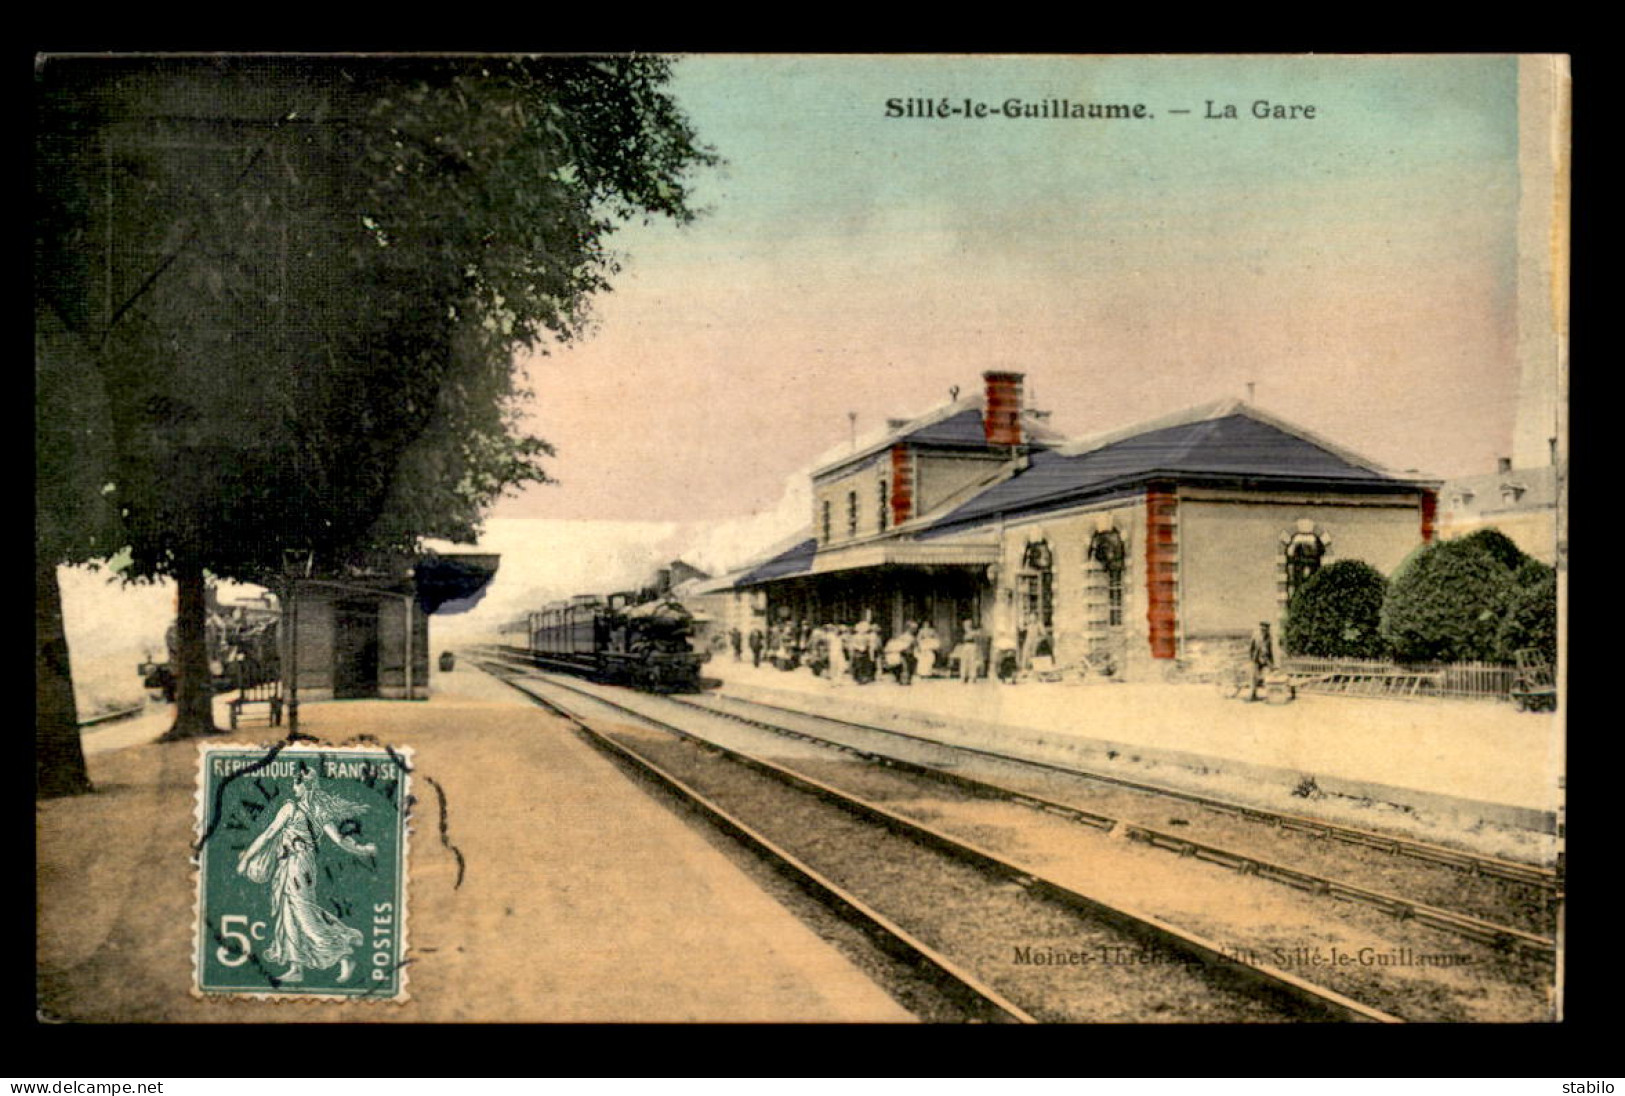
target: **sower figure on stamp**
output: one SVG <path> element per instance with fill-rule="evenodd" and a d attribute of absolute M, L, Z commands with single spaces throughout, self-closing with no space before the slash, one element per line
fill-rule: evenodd
<path fill-rule="evenodd" d="M 339 964 L 338 982 L 348 981 L 356 966 L 350 954 L 364 942 L 362 932 L 343 923 L 319 902 L 316 891 L 318 874 L 317 852 L 322 836 L 358 859 L 376 854 L 374 844 L 361 844 L 338 831 L 339 824 L 363 814 L 367 808 L 321 789 L 315 771 L 302 766 L 294 781 L 294 797 L 280 807 L 270 824 L 240 856 L 236 870 L 256 882 L 270 882 L 274 936 L 264 954 L 270 961 L 289 965 L 279 982 L 302 982 L 305 968 L 320 970 Z"/>

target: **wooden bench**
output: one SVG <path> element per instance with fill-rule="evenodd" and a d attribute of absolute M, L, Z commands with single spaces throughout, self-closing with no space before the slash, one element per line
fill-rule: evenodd
<path fill-rule="evenodd" d="M 280 726 L 282 721 L 283 698 L 281 679 L 259 680 L 265 675 L 255 672 L 250 664 L 241 662 L 237 664 L 238 694 L 228 702 L 231 730 L 237 730 L 242 717 L 243 709 L 251 705 L 263 704 L 268 707 L 269 726 Z"/>

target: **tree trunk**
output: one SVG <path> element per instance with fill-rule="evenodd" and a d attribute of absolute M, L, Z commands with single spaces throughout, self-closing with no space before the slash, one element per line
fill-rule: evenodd
<path fill-rule="evenodd" d="M 188 562 L 178 566 L 174 576 L 178 585 L 176 642 L 172 668 L 176 678 L 176 719 L 163 739 L 174 740 L 216 733 L 212 715 L 213 680 L 210 668 L 206 629 L 207 614 L 205 577 L 202 565 Z"/>
<path fill-rule="evenodd" d="M 36 797 L 49 798 L 91 792 L 81 740 L 55 561 L 36 557 Z"/>

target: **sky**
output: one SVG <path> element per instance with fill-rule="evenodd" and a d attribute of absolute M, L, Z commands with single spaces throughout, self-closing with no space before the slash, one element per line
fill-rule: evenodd
<path fill-rule="evenodd" d="M 503 552 L 502 568 L 477 612 L 444 621 L 448 636 L 569 594 L 620 588 L 678 555 L 711 570 L 739 565 L 808 522 L 807 472 L 818 456 L 858 433 L 978 390 L 986 368 L 1023 371 L 1029 400 L 1066 434 L 1092 434 L 1253 389 L 1259 406 L 1391 467 L 1445 477 L 1489 471 L 1510 451 L 1517 385 L 1518 66 L 1515 57 L 812 57 L 725 55 L 681 58 L 670 89 L 701 136 L 726 162 L 693 177 L 696 222 L 627 225 L 608 241 L 625 265 L 612 290 L 595 301 L 590 335 L 521 361 L 536 394 L 526 424 L 556 447 L 551 485 L 530 488 L 493 508 L 481 548 Z M 1144 119 L 1005 118 L 999 109 L 1008 101 L 1145 104 Z M 988 105 L 990 117 L 888 117 L 888 100 Z M 1314 118 L 1255 119 L 1257 101 L 1314 107 Z"/>
<path fill-rule="evenodd" d="M 695 179 L 702 218 L 690 226 L 630 226 L 612 241 L 627 263 L 614 291 L 597 301 L 595 335 L 527 363 L 538 396 L 531 425 L 558 447 L 557 486 L 502 503 L 494 516 L 667 521 L 729 518 L 775 506 L 789 477 L 848 434 L 854 410 L 859 431 L 944 401 L 951 385 L 973 392 L 988 367 L 1024 371 L 1029 393 L 1069 433 L 1109 429 L 1254 387 L 1258 404 L 1391 465 L 1446 476 L 1488 470 L 1509 445 L 1516 380 L 1517 69 L 1514 58 L 804 58 L 729 56 L 682 59 L 672 89 L 700 133 L 728 163 Z M 888 119 L 888 98 L 1002 102 L 1008 99 L 1146 103 L 1146 120 Z M 1249 113 L 1254 101 L 1314 105 L 1314 120 L 1254 120 Z M 1237 105 L 1238 119 L 1207 120 L 1208 102 Z"/>

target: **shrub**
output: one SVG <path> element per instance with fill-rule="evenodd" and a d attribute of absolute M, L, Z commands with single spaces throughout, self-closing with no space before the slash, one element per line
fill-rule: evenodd
<path fill-rule="evenodd" d="M 1550 580 L 1555 590 L 1555 569 L 1550 566 L 1532 558 L 1528 558 L 1514 571 L 1514 583 L 1521 588 L 1540 584 Z"/>
<path fill-rule="evenodd" d="M 1515 572 L 1527 562 L 1535 562 L 1520 549 L 1512 540 L 1499 530 L 1492 527 L 1485 527 L 1459 539 L 1461 543 L 1474 546 L 1485 552 L 1510 571 Z"/>
<path fill-rule="evenodd" d="M 1380 616 L 1388 583 L 1378 570 L 1359 560 L 1340 560 L 1322 568 L 1293 593 L 1282 640 L 1288 654 L 1332 658 L 1382 658 L 1387 650 L 1380 632 Z"/>
<path fill-rule="evenodd" d="M 1521 568 L 1518 574 L 1520 580 L 1511 596 L 1497 633 L 1500 657 L 1512 662 L 1518 650 L 1532 647 L 1550 664 L 1556 664 L 1558 628 L 1556 573 L 1554 569 L 1530 560 L 1538 571 L 1528 567 Z"/>
<path fill-rule="evenodd" d="M 1493 538 L 1434 541 L 1413 552 L 1394 574 L 1382 607 L 1380 630 L 1394 658 L 1404 662 L 1497 660 L 1502 650 L 1498 635 L 1501 619 L 1516 588 L 1512 573 L 1484 543 Z"/>

